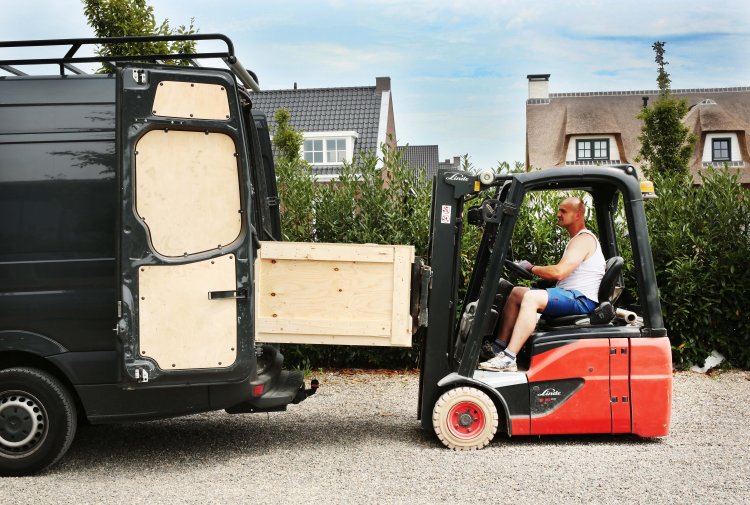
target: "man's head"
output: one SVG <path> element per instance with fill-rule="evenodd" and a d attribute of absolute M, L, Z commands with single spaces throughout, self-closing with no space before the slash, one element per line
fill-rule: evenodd
<path fill-rule="evenodd" d="M 576 232 L 585 227 L 584 217 L 585 215 L 585 205 L 582 199 L 577 197 L 568 197 L 559 204 L 558 212 L 557 213 L 558 225 L 568 230 L 571 234 Z"/>

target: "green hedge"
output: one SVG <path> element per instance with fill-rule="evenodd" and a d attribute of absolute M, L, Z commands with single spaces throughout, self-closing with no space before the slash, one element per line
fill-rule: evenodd
<path fill-rule="evenodd" d="M 655 181 L 658 198 L 647 203 L 646 210 L 663 311 L 673 348 L 675 362 L 679 365 L 701 364 L 714 348 L 724 354 L 733 365 L 750 369 L 750 302 L 745 294 L 750 283 L 750 190 L 740 187 L 737 177 L 725 170 L 709 171 L 701 186 L 694 186 L 688 176 L 657 177 Z M 292 166 L 282 163 L 277 167 L 283 214 L 282 223 L 286 240 L 303 241 L 396 244 L 416 245 L 417 254 L 425 257 L 428 241 L 431 188 L 421 175 L 415 177 L 398 155 L 384 150 L 379 156 L 374 153 L 363 155 L 359 166 L 346 164 L 338 182 L 314 183 L 308 165 Z M 538 265 L 558 262 L 568 239 L 564 231 L 556 226 L 555 210 L 563 195 L 551 192 L 529 194 L 514 231 L 513 252 L 515 259 L 527 259 Z M 282 351 L 293 366 L 312 368 L 324 366 L 349 367 L 396 368 L 415 367 L 419 349 L 388 349 L 328 346 L 300 346 L 284 345 Z M 623 300 L 637 300 L 629 242 L 623 214 L 617 218 L 618 239 L 625 262 L 626 293 Z M 466 226 L 461 253 L 462 285 L 467 283 L 481 236 L 481 229 Z M 588 215 L 587 225 L 595 230 L 595 221 Z"/>
<path fill-rule="evenodd" d="M 651 241 L 665 321 L 673 346 L 675 360 L 679 365 L 701 364 L 714 348 L 727 357 L 731 364 L 750 369 L 750 302 L 747 293 L 750 282 L 750 190 L 739 185 L 738 178 L 727 170 L 710 170 L 704 177 L 701 186 L 693 186 L 689 176 L 656 176 L 655 181 L 658 198 L 646 206 L 650 230 Z"/>

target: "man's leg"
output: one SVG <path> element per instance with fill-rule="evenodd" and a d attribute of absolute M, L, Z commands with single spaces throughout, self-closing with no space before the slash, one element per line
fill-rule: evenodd
<path fill-rule="evenodd" d="M 480 369 L 496 371 L 517 371 L 516 358 L 518 353 L 535 328 L 537 321 L 537 312 L 543 311 L 548 303 L 548 295 L 546 290 L 535 290 L 523 291 L 520 304 L 515 314 L 515 324 L 512 330 L 509 344 L 505 350 L 490 360 L 479 364 Z"/>
<path fill-rule="evenodd" d="M 515 325 L 525 293 L 529 291 L 529 288 L 517 286 L 513 288 L 506 302 L 503 310 L 501 326 L 499 332 L 496 336 L 496 339 L 500 340 L 506 344 L 510 341 L 512 335 L 512 331 Z"/>
<path fill-rule="evenodd" d="M 538 321 L 537 313 L 541 313 L 546 307 L 548 302 L 548 295 L 546 290 L 529 290 L 523 296 L 518 313 L 517 318 L 507 349 L 516 354 L 518 353 L 534 330 Z"/>

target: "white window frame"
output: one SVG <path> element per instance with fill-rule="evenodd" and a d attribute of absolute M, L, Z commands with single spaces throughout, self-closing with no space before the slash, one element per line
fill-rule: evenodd
<path fill-rule="evenodd" d="M 739 140 L 736 132 L 714 132 L 705 134 L 704 149 L 702 155 L 702 162 L 711 164 L 722 165 L 726 162 L 730 163 L 742 161 L 741 154 L 739 148 Z M 729 147 L 730 151 L 730 160 L 713 161 L 713 141 L 716 139 L 729 139 L 730 143 Z"/>
<path fill-rule="evenodd" d="M 576 139 L 576 161 L 606 161 L 610 159 L 610 138 L 602 137 L 598 138 Z M 602 147 L 597 147 L 596 143 L 602 143 L 605 151 L 605 156 L 596 156 L 594 152 L 601 151 Z M 588 147 L 583 147 L 589 151 L 591 155 L 585 156 L 581 156 L 581 146 L 588 143 Z"/>
<path fill-rule="evenodd" d="M 603 163 L 621 163 L 621 154 L 619 151 L 616 134 L 592 134 L 588 135 L 572 135 L 568 137 L 568 141 L 565 160 L 565 165 L 575 165 L 579 164 L 592 165 Z M 580 159 L 578 156 L 578 141 L 595 141 L 608 140 L 608 159 L 591 158 L 587 159 Z"/>
<path fill-rule="evenodd" d="M 355 140 L 359 138 L 359 134 L 354 131 L 332 131 L 328 132 L 303 132 L 303 141 L 314 140 L 318 140 L 322 141 L 322 158 L 323 162 L 307 162 L 314 166 L 322 166 L 343 165 L 343 161 L 333 162 L 327 161 L 328 157 L 327 145 L 329 140 L 344 139 L 346 146 L 344 159 L 348 162 L 352 162 L 354 151 Z M 304 142 L 300 153 L 303 160 L 305 155 Z"/>

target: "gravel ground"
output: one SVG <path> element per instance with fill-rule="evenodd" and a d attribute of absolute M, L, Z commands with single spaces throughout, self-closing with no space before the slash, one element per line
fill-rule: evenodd
<path fill-rule="evenodd" d="M 750 373 L 733 371 L 710 376 L 687 372 L 675 374 L 671 433 L 667 438 L 642 440 L 632 436 L 498 437 L 483 451 L 459 453 L 444 449 L 434 436 L 423 433 L 415 416 L 418 378 L 415 374 L 322 373 L 319 394 L 283 413 L 234 415 L 217 412 L 164 421 L 114 426 L 82 426 L 68 455 L 49 472 L 32 478 L 7 478 L 0 480 L 1 503 L 69 503 L 176 504 L 245 503 L 249 504 L 312 503 L 513 503 L 518 505 L 549 503 L 750 503 L 750 425 Z"/>

